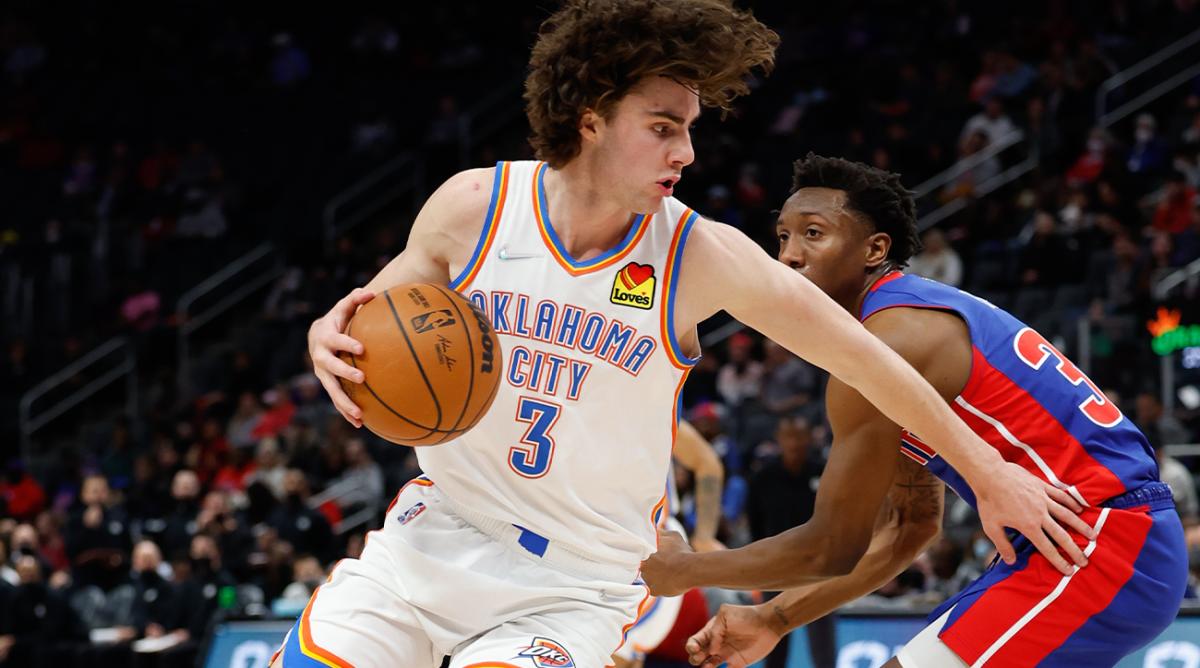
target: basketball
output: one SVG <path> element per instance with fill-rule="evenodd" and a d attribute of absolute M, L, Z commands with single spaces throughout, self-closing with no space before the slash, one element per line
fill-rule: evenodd
<path fill-rule="evenodd" d="M 405 284 L 385 290 L 359 309 L 348 325 L 346 333 L 363 344 L 363 355 L 342 354 L 343 359 L 363 372 L 366 380 L 361 384 L 341 380 L 343 388 L 363 413 L 362 422 L 371 432 L 394 443 L 412 446 L 436 445 L 451 440 L 471 429 L 488 410 L 497 393 L 502 365 L 501 347 L 487 317 L 466 299 L 446 287 L 429 284 Z"/>

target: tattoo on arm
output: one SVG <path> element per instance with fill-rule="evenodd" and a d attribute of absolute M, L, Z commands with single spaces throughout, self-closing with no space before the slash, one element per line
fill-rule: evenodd
<path fill-rule="evenodd" d="M 944 496 L 944 489 L 942 483 L 923 467 L 900 455 L 895 481 L 889 493 L 889 500 L 894 512 L 898 513 L 902 520 L 915 523 L 940 520 Z"/>
<path fill-rule="evenodd" d="M 771 606 L 773 615 L 784 629 L 789 628 L 789 623 L 788 618 L 782 608 L 778 603 Z"/>
<path fill-rule="evenodd" d="M 695 497 L 697 514 L 696 521 L 698 533 L 702 527 L 706 530 L 710 529 L 714 537 L 719 523 L 720 509 L 721 481 L 717 476 L 709 475 L 701 477 L 697 480 Z"/>

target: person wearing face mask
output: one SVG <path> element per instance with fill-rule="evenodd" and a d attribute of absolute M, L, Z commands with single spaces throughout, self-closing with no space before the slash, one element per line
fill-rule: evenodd
<path fill-rule="evenodd" d="M 329 561 L 333 555 L 334 539 L 329 523 L 323 515 L 307 505 L 309 490 L 308 482 L 303 472 L 297 469 L 290 469 L 285 473 L 283 485 L 285 494 L 284 503 L 273 510 L 268 517 L 267 523 L 277 531 L 280 539 L 291 544 L 296 553 L 307 553 L 315 555 L 323 561 Z"/>
<path fill-rule="evenodd" d="M 85 639 L 82 624 L 60 591 L 48 587 L 44 579 L 43 565 L 37 557 L 21 552 L 14 562 L 21 581 L 9 594 L 0 611 L 0 666 L 18 666 L 69 665 L 77 643 Z"/>
<path fill-rule="evenodd" d="M 1066 173 L 1068 186 L 1075 187 L 1092 183 L 1100 177 L 1105 168 L 1111 142 L 1111 138 L 1106 131 L 1100 128 L 1094 128 L 1091 132 L 1084 152 L 1076 161 Z"/>
<path fill-rule="evenodd" d="M 1152 176 L 1158 174 L 1165 168 L 1169 154 L 1167 144 L 1157 135 L 1157 123 L 1154 117 L 1146 112 L 1137 117 L 1134 135 L 1134 143 L 1130 149 L 1126 165 L 1129 172 L 1134 175 Z"/>
<path fill-rule="evenodd" d="M 107 479 L 102 474 L 91 474 L 84 479 L 80 495 L 80 505 L 71 515 L 66 533 L 66 552 L 71 561 L 75 583 L 83 585 L 95 585 L 107 591 L 117 584 L 128 567 L 126 559 L 131 545 L 129 523 L 122 507 L 113 503 Z"/>

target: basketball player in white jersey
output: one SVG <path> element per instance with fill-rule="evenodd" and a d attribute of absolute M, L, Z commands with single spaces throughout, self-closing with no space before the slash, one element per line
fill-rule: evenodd
<path fill-rule="evenodd" d="M 543 26 L 532 54 L 525 95 L 537 162 L 503 163 L 454 175 L 431 196 L 415 221 L 405 250 L 366 285 L 341 300 L 309 329 L 309 349 L 317 374 L 339 411 L 357 426 L 362 414 L 339 387 L 338 378 L 363 383 L 363 374 L 335 357 L 339 351 L 361 352 L 361 344 L 342 333 L 355 309 L 389 286 L 418 281 L 448 286 L 472 299 L 492 320 L 504 349 L 504 379 L 493 405 L 476 428 L 453 442 L 416 451 L 425 476 L 402 488 L 380 531 L 372 532 L 360 559 L 343 560 L 313 596 L 273 664 L 435 667 L 448 654 L 451 668 L 606 666 L 649 592 L 638 581 L 639 563 L 654 550 L 682 383 L 699 355 L 695 325 L 722 309 L 848 383 L 893 420 L 920 434 L 977 489 L 983 523 L 1002 553 L 1012 554 L 1002 527 L 1047 537 L 1040 546 L 1064 571 L 1069 567 L 1050 539 L 1081 563 L 1082 555 L 1055 519 L 1070 513 L 1046 485 L 1000 457 L 961 423 L 937 394 L 915 371 L 822 292 L 732 228 L 704 220 L 671 195 L 693 155 L 689 128 L 705 105 L 728 109 L 752 70 L 771 66 L 777 35 L 724 0 L 569 0 Z"/>
<path fill-rule="evenodd" d="M 695 525 L 690 542 L 692 548 L 698 552 L 718 550 L 725 548 L 716 538 L 721 512 L 721 495 L 724 472 L 720 457 L 704 437 L 688 422 L 680 421 L 673 456 L 674 460 L 693 475 Z M 654 596 L 647 600 L 639 617 L 627 633 L 625 642 L 612 657 L 616 668 L 641 668 L 646 655 L 657 649 L 673 630 L 685 604 L 698 606 L 702 618 L 707 618 L 707 608 L 702 597 L 680 595 L 664 597 Z M 673 516 L 679 511 L 679 498 L 672 470 L 668 475 L 667 504 L 659 522 L 660 528 L 676 532 L 686 540 L 687 535 L 683 527 Z"/>

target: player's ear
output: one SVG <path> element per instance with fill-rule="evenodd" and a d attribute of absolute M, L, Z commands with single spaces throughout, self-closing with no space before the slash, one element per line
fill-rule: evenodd
<path fill-rule="evenodd" d="M 881 232 L 876 232 L 867 237 L 865 248 L 866 255 L 865 260 L 866 267 L 870 270 L 874 269 L 885 262 L 890 251 L 892 241 L 889 234 Z"/>
<path fill-rule="evenodd" d="M 589 108 L 584 110 L 580 118 L 579 129 L 582 141 L 586 143 L 592 143 L 596 142 L 601 128 L 604 122 L 603 118 L 593 110 Z"/>

